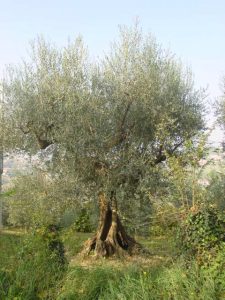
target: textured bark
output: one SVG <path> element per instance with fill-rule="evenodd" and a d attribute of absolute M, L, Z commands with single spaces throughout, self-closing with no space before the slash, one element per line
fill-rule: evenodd
<path fill-rule="evenodd" d="M 107 200 L 105 194 L 101 192 L 99 195 L 99 203 L 100 211 L 99 224 L 97 232 L 92 239 L 88 240 L 83 251 L 84 254 L 89 254 L 92 252 L 98 256 L 108 257 L 114 255 L 120 256 L 127 253 L 131 254 L 139 252 L 142 248 L 140 244 L 135 241 L 135 240 L 126 233 L 124 228 L 119 218 L 117 211 L 117 202 L 115 197 L 113 193 L 111 195 L 110 201 Z"/>

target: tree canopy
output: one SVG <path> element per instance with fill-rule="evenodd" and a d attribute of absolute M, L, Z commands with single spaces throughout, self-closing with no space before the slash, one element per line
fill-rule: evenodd
<path fill-rule="evenodd" d="M 88 190 L 116 190 L 121 191 L 121 200 L 128 193 L 132 197 L 148 171 L 160 162 L 165 161 L 167 157 L 179 152 L 185 140 L 192 138 L 204 126 L 203 117 L 203 96 L 200 90 L 195 90 L 191 72 L 183 68 L 181 64 L 169 51 L 163 50 L 153 37 L 144 35 L 138 25 L 130 28 L 121 27 L 119 40 L 112 44 L 110 52 L 97 62 L 92 62 L 89 57 L 87 49 L 80 37 L 63 48 L 58 48 L 39 37 L 32 45 L 30 59 L 17 67 L 10 67 L 3 82 L 4 92 L 4 109 L 7 116 L 5 127 L 7 134 L 8 147 L 17 147 L 31 151 L 45 148 L 54 143 L 58 144 L 64 151 L 65 156 L 59 158 L 71 171 Z"/>
<path fill-rule="evenodd" d="M 225 76 L 222 81 L 222 94 L 220 98 L 218 100 L 217 98 L 216 105 L 216 111 L 218 119 L 219 124 L 224 128 L 225 128 Z"/>

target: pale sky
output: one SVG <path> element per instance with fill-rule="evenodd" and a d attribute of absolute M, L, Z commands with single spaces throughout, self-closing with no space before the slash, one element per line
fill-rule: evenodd
<path fill-rule="evenodd" d="M 222 78 L 225 74 L 225 0 L 154 0 L 119 0 L 109 1 L 97 0 L 93 1 L 57 0 L 0 0 L 0 75 L 6 64 L 14 64 L 20 62 L 21 57 L 26 57 L 27 49 L 29 49 L 29 41 L 41 34 L 48 39 L 60 46 L 66 44 L 68 38 L 72 39 L 81 33 L 92 55 L 97 56 L 107 51 L 109 45 L 118 35 L 118 25 L 132 25 L 137 16 L 144 31 L 152 33 L 164 48 L 168 48 L 187 65 L 191 67 L 194 74 L 197 87 L 208 87 L 209 99 L 212 101 L 221 94 L 220 86 Z M 216 134 L 221 136 L 220 132 Z"/>

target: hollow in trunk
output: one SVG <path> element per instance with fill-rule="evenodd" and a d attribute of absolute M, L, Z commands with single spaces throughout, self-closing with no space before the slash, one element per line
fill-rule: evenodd
<path fill-rule="evenodd" d="M 135 241 L 135 239 L 128 235 L 125 230 L 119 218 L 117 211 L 117 203 L 115 195 L 112 191 L 110 201 L 106 200 L 106 196 L 103 192 L 99 192 L 99 203 L 100 211 L 99 224 L 97 232 L 93 238 L 87 241 L 83 253 L 88 254 L 92 252 L 98 256 L 108 257 L 114 255 L 120 256 L 126 253 L 131 254 L 138 252 L 142 249 L 141 245 Z"/>

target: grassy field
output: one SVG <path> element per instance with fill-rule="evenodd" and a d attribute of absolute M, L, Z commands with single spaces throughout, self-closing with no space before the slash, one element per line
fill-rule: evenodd
<path fill-rule="evenodd" d="M 35 250 L 33 254 L 29 251 L 29 246 L 24 247 L 24 240 L 27 239 L 27 234 L 12 230 L 14 231 L 5 231 L 0 234 L 0 279 L 0 300 L 37 300 L 41 299 L 64 300 L 117 300 L 136 300 L 140 299 L 149 300 L 159 299 L 172 300 L 198 300 L 196 299 L 212 300 L 225 299 L 224 289 L 221 286 L 209 272 L 201 271 L 195 263 L 190 263 L 188 267 L 181 258 L 177 259 L 177 254 L 174 245 L 173 240 L 171 236 L 164 236 L 148 238 L 139 238 L 138 240 L 148 248 L 151 253 L 147 256 L 128 257 L 119 259 L 96 259 L 92 257 L 84 260 L 78 253 L 81 251 L 84 241 L 92 235 L 67 231 L 62 232 L 62 239 L 64 243 L 66 251 L 66 255 L 69 262 L 68 266 L 62 271 L 55 265 L 55 261 L 46 256 L 40 247 L 40 243 L 36 243 L 28 238 L 28 244 L 32 242 L 32 246 Z M 17 255 L 23 248 L 28 252 L 28 256 L 22 257 L 18 264 Z M 56 277 L 57 271 L 61 275 Z"/>
<path fill-rule="evenodd" d="M 0 266 L 2 267 L 6 265 L 12 264 L 15 258 L 15 255 L 19 248 L 20 248 L 21 242 L 23 238 L 23 234 L 19 233 L 21 232 L 9 231 L 3 231 L 5 232 L 0 232 Z"/>

